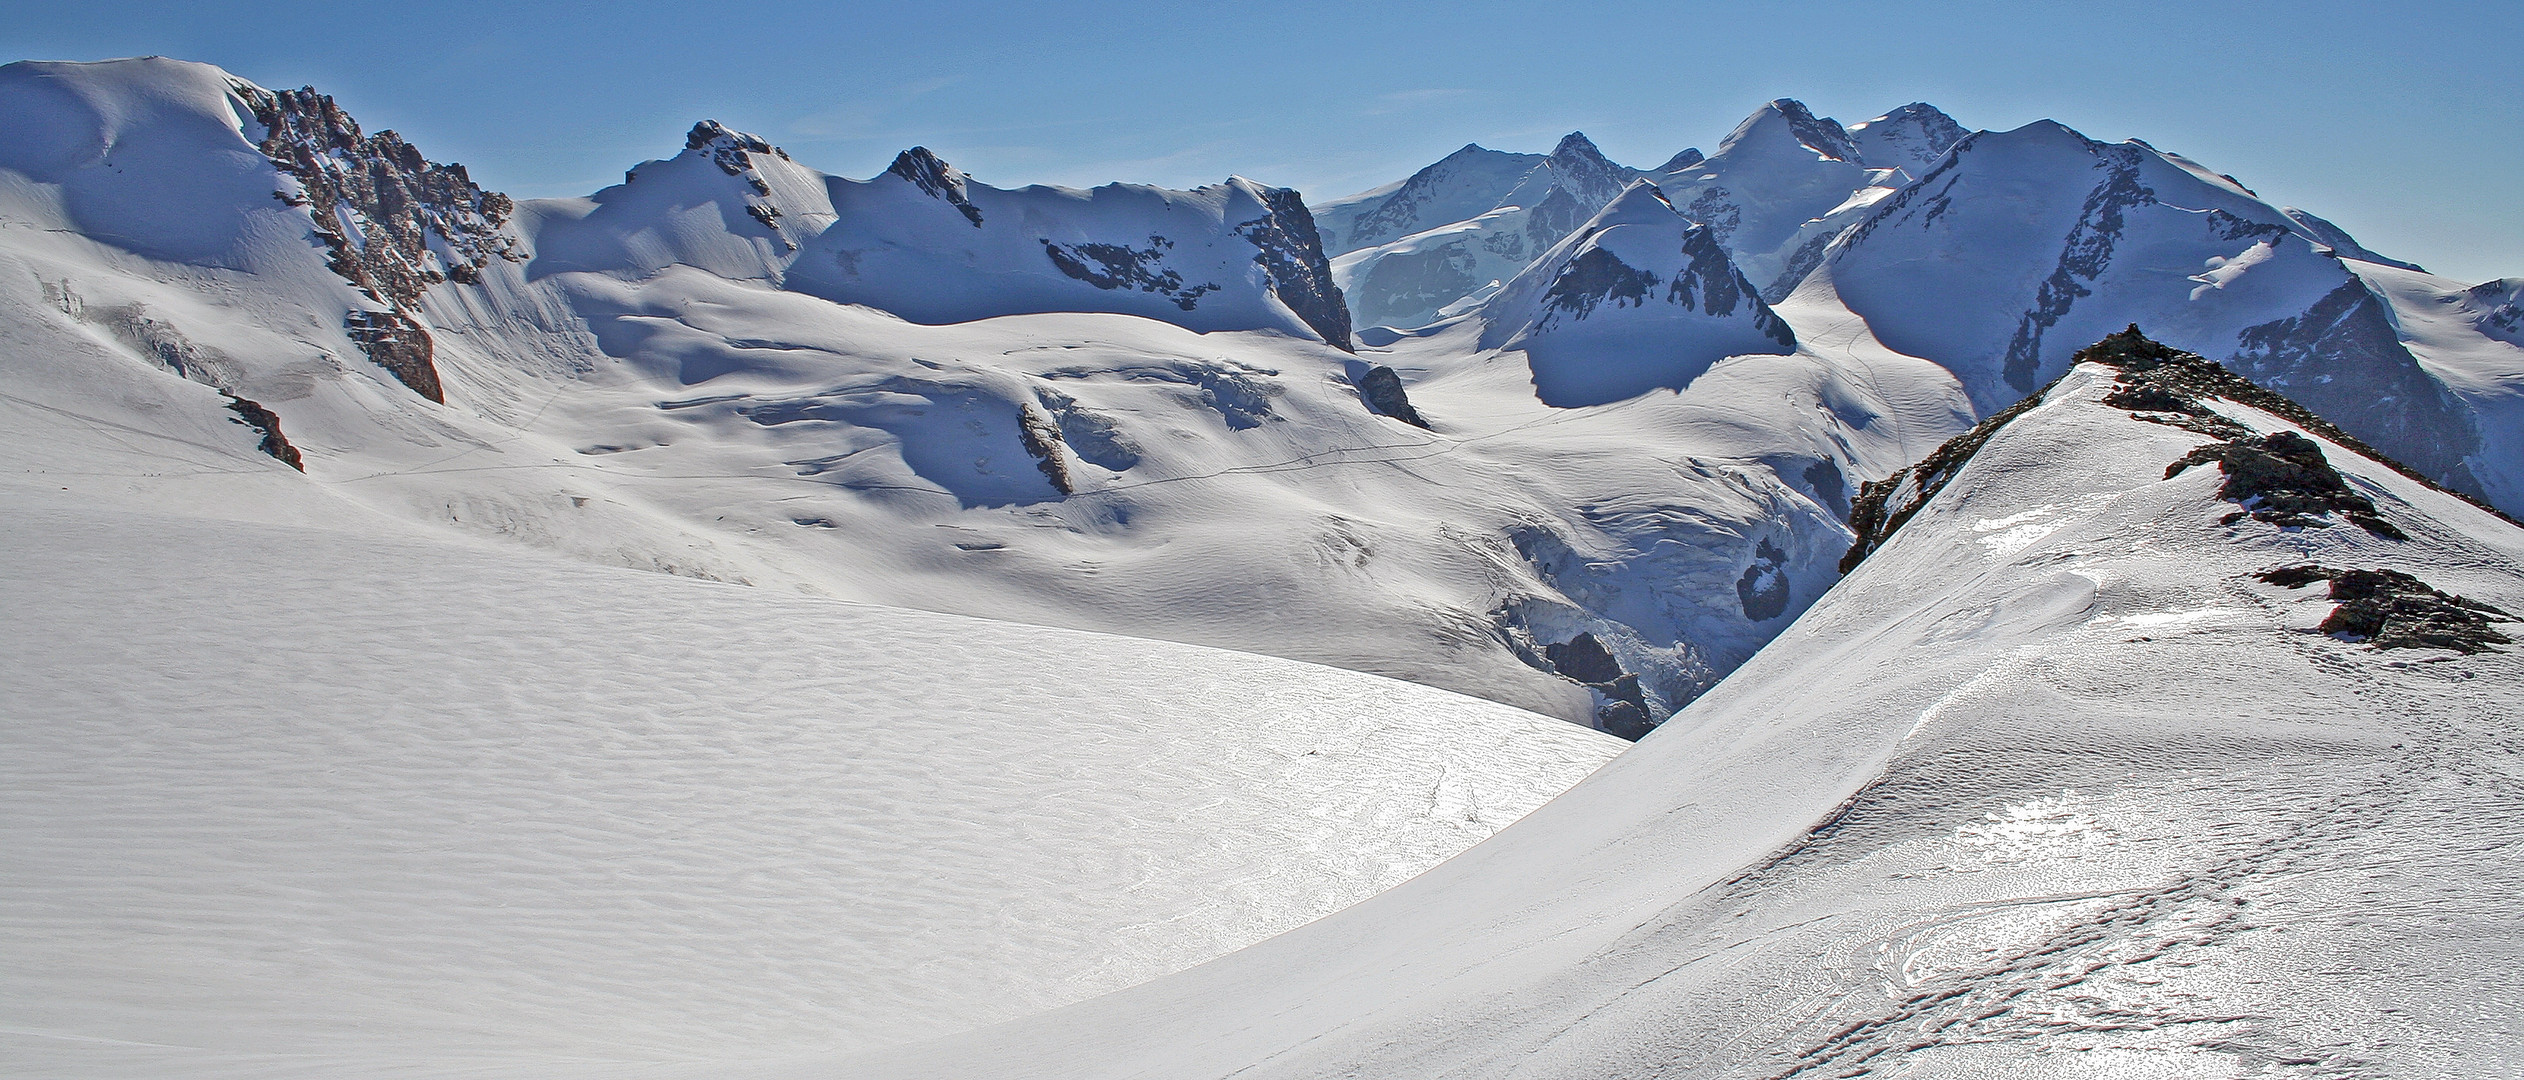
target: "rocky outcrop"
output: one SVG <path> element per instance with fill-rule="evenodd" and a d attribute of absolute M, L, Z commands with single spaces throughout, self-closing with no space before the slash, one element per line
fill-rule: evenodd
<path fill-rule="evenodd" d="M 278 416 L 260 403 L 231 395 L 227 408 L 237 414 L 236 422 L 254 429 L 261 437 L 257 448 L 262 452 L 304 473 L 304 466 L 301 453 L 282 433 Z"/>
<path fill-rule="evenodd" d="M 954 206 L 978 229 L 983 225 L 983 213 L 969 200 L 966 174 L 945 162 L 926 147 L 916 146 L 899 154 L 886 171 L 911 182 L 924 193 L 943 200 Z"/>
<path fill-rule="evenodd" d="M 392 356 L 369 355 L 414 390 L 435 401 L 443 401 L 426 334 L 412 313 L 427 287 L 443 281 L 472 282 L 494 261 L 522 261 L 517 239 L 503 228 L 515 206 L 507 196 L 479 188 L 460 165 L 432 163 L 391 129 L 368 135 L 330 97 L 309 89 L 271 91 L 238 81 L 231 89 L 266 131 L 257 147 L 301 188 L 275 196 L 308 209 L 313 229 L 327 249 L 330 268 L 396 315 L 393 335 L 364 339 L 354 327 L 353 340 L 368 349 L 370 339 L 394 342 Z"/>
<path fill-rule="evenodd" d="M 1052 416 L 1041 409 L 1029 404 L 1021 405 L 1017 431 L 1021 443 L 1053 488 L 1064 495 L 1075 494 L 1075 488 L 1062 453 L 1063 441 L 1061 428 Z"/>
<path fill-rule="evenodd" d="M 1267 211 L 1266 215 L 1234 226 L 1234 231 L 1258 249 L 1255 262 L 1264 268 L 1274 294 L 1329 344 L 1346 352 L 1354 352 L 1350 311 L 1336 282 L 1312 216 L 1298 192 L 1283 187 L 1256 190 Z"/>
<path fill-rule="evenodd" d="M 2226 475 L 2217 496 L 2243 507 L 2222 520 L 2229 526 L 2247 517 L 2284 528 L 2325 527 L 2324 516 L 2336 515 L 2383 537 L 2398 540 L 2408 539 L 2402 531 L 2380 517 L 2371 499 L 2351 489 L 2338 471 L 2327 462 L 2318 443 L 2292 431 L 2278 431 L 2265 436 L 2210 444 L 2193 450 L 2167 468 L 2165 475 L 2168 480 L 2196 465 L 2215 462 Z"/>
<path fill-rule="evenodd" d="M 1050 262 L 1066 276 L 1104 290 L 1135 290 L 1165 297 L 1185 311 L 1196 310 L 1200 296 L 1221 287 L 1215 283 L 1186 284 L 1180 272 L 1164 265 L 1165 252 L 1175 244 L 1165 237 L 1151 235 L 1147 248 L 1132 248 L 1122 244 L 1100 243 L 1061 244 L 1047 238 L 1039 239 Z"/>
<path fill-rule="evenodd" d="M 398 308 L 381 311 L 352 311 L 345 316 L 345 330 L 350 339 L 375 362 L 417 393 L 434 402 L 444 403 L 444 391 L 434 361 L 434 342 L 424 327 Z"/>
<path fill-rule="evenodd" d="M 1856 537 L 1838 566 L 1842 575 L 1851 572 L 1870 553 L 1879 548 L 1949 482 L 1985 443 L 2007 424 L 2037 405 L 2048 391 L 2047 387 L 1982 420 L 1968 431 L 1947 441 L 1919 462 L 1878 481 L 1865 482 L 1852 505 L 1849 524 Z"/>
<path fill-rule="evenodd" d="M 2236 353 L 2226 364 L 2261 386 L 2277 388 L 2321 415 L 2357 428 L 2371 442 L 2391 447 L 2395 458 L 2448 485 L 2479 493 L 2464 459 L 2479 450 L 2479 438 L 2468 415 L 2423 369 L 2400 340 L 2384 304 L 2359 281 L 2351 279 L 2325 295 L 2303 314 L 2250 327 L 2239 335 Z"/>
<path fill-rule="evenodd" d="M 697 123 L 687 136 L 687 150 L 702 152 L 723 172 L 730 176 L 743 177 L 755 171 L 754 155 L 770 155 L 785 161 L 789 159 L 785 151 L 754 135 L 729 128 L 717 121 L 705 119 Z"/>
<path fill-rule="evenodd" d="M 2200 356 L 2149 339 L 2134 324 L 2075 354 L 2073 362 L 2092 362 L 2118 369 L 2118 387 L 2101 401 L 2109 407 L 2129 409 L 2137 419 L 2183 427 L 2225 441 L 2249 436 L 2250 430 L 2215 413 L 2205 402 L 2225 399 L 2278 416 L 2323 439 L 2371 459 L 2409 479 L 2469 503 L 2506 521 L 2523 524 L 2468 492 L 2448 486 L 2369 445 L 2293 399 Z"/>
<path fill-rule="evenodd" d="M 2339 604 L 2319 625 L 2319 631 L 2348 641 L 2368 643 L 2375 648 L 2442 648 L 2465 654 L 2492 651 L 2492 646 L 2513 641 L 2488 625 L 2491 620 L 2516 621 L 2515 616 L 2491 606 L 2441 591 L 2410 575 L 2392 570 L 2343 570 L 2307 564 L 2257 574 L 2258 579 L 2294 590 L 2321 580 L 2329 582 L 2329 598 Z"/>
<path fill-rule="evenodd" d="M 1424 429 L 1431 427 L 1410 403 L 1398 373 L 1391 367 L 1379 365 L 1371 368 L 1360 378 L 1358 385 L 1366 402 L 1375 412 Z"/>
<path fill-rule="evenodd" d="M 1635 741 L 1654 728 L 1656 721 L 1651 717 L 1638 676 L 1624 672 L 1609 650 L 1591 633 L 1580 633 L 1568 642 L 1545 645 L 1545 655 L 1557 674 L 1593 689 L 1598 702 L 1594 727 L 1609 734 Z"/>
<path fill-rule="evenodd" d="M 2335 515 L 2389 539 L 2406 539 L 2402 531 L 2380 516 L 2372 500 L 2350 488 L 2313 440 L 2288 430 L 2262 435 L 2208 407 L 2208 400 L 2228 400 L 2270 413 L 2426 486 L 2465 501 L 2512 524 L 2515 520 L 2464 492 L 2449 489 L 2368 446 L 2297 403 L 2201 357 L 2152 341 L 2133 325 L 2075 354 L 2071 364 L 2094 363 L 2116 370 L 2116 386 L 2098 402 L 2106 407 L 2130 410 L 2134 419 L 2180 427 L 2223 440 L 2194 450 L 2167 468 L 2168 480 L 2195 465 L 2216 462 L 2227 475 L 2219 494 L 2243 508 L 2224 520 L 2229 525 L 2248 517 L 2284 527 L 2320 527 L 2322 515 Z M 1839 567 L 1845 575 L 1922 507 L 1998 429 L 2041 402 L 2051 387 L 2045 386 L 1939 447 L 1920 463 L 1864 485 L 1852 508 L 1850 525 L 1858 537 Z"/>

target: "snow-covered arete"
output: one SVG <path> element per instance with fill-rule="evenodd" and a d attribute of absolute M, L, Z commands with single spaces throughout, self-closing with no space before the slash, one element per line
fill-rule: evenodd
<path fill-rule="evenodd" d="M 1620 759 L 1520 824 L 1413 882 L 1335 917 L 1181 975 L 1029 1021 L 909 1052 L 789 1070 L 795 1076 L 1227 1077 L 1428 1076 L 1608 1077 L 2505 1075 L 2520 1052 L 2512 980 L 2524 862 L 2508 839 L 2524 820 L 2513 687 L 2524 683 L 2524 658 L 2512 640 L 2469 654 L 2436 648 L 2385 649 L 2320 631 L 2339 604 L 2285 569 L 2396 570 L 2501 613 L 2524 613 L 2524 530 L 2316 436 L 2305 440 L 2404 540 L 2324 514 L 2303 528 L 2268 524 L 2221 497 L 2221 468 L 2166 469 L 2212 437 L 2105 405 L 2119 374 L 2088 363 L 1991 435 L 1887 542 L 1759 655 Z M 2212 400 L 2204 411 L 2251 439 L 2305 436 L 2276 414 Z M 2493 611 L 2481 625 L 2500 638 L 2524 638 L 2524 625 Z"/>

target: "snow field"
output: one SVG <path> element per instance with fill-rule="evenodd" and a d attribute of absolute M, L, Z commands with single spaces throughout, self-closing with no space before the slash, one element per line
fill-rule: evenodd
<path fill-rule="evenodd" d="M 1193 647 L 839 603 L 410 538 L 101 510 L 83 495 L 8 494 L 0 716 L 0 980 L 7 1072 L 51 1076 L 518 1074 L 606 1062 L 725 1061 L 868 1048 L 1025 1014 L 1160 975 L 1295 926 L 1391 886 L 1499 829 L 1603 762 L 1620 743 L 1553 719 L 1370 676 Z"/>

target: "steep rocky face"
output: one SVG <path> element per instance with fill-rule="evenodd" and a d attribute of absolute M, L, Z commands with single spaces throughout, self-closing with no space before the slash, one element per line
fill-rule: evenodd
<path fill-rule="evenodd" d="M 356 324 L 351 337 L 406 385 L 434 401 L 443 400 L 426 333 L 409 313 L 429 286 L 443 281 L 472 282 L 494 260 L 521 261 L 515 236 L 502 229 L 515 206 L 507 196 L 474 185 L 461 165 L 432 163 L 391 129 L 368 135 L 330 97 L 309 89 L 272 91 L 238 81 L 231 90 L 266 130 L 258 149 L 300 184 L 300 192 L 274 194 L 309 211 L 315 232 L 327 248 L 331 269 L 392 311 L 393 334 L 367 337 Z M 381 355 L 371 343 L 389 340 L 392 355 Z"/>
<path fill-rule="evenodd" d="M 966 174 L 945 162 L 925 147 L 916 146 L 899 154 L 887 169 L 888 173 L 909 180 L 923 192 L 944 200 L 954 206 L 977 228 L 982 227 L 982 212 L 970 200 L 967 193 Z"/>
<path fill-rule="evenodd" d="M 1556 186 L 1570 193 L 1577 203 L 1590 213 L 1613 200 L 1638 175 L 1635 171 L 1613 163 L 1581 132 L 1571 132 L 1558 143 L 1548 160 Z"/>
<path fill-rule="evenodd" d="M 1914 177 L 1923 173 L 1967 133 L 1961 125 L 1933 105 L 1915 102 L 1849 128 L 1848 133 L 1864 164 L 1878 168 L 1901 168 Z"/>
<path fill-rule="evenodd" d="M 1299 193 L 1290 188 L 1255 188 L 1267 214 L 1235 225 L 1234 231 L 1257 248 L 1255 260 L 1267 273 L 1272 292 L 1328 343 L 1346 352 L 1353 351 L 1350 311 L 1333 274 L 1312 216 Z"/>
<path fill-rule="evenodd" d="M 2101 177 L 2090 190 L 2049 275 L 2043 279 L 2007 346 L 2002 369 L 2006 383 L 2020 392 L 2031 391 L 2039 367 L 2044 334 L 2093 290 L 2089 286 L 2109 268 L 2125 226 L 2125 214 L 2131 207 L 2156 203 L 2156 193 L 2141 181 L 2139 147 L 2094 145 Z"/>
<path fill-rule="evenodd" d="M 2463 461 L 2480 446 L 2466 414 L 2424 371 L 2398 338 L 2384 305 L 2360 282 L 2351 280 L 2330 291 L 2302 314 L 2246 327 L 2227 365 L 2258 384 L 2286 393 L 2317 413 L 2357 429 L 2367 441 L 2389 448 L 2394 457 L 2451 486 L 2476 493 L 2480 489 Z"/>
<path fill-rule="evenodd" d="M 2524 345 L 2524 278 L 2508 278 L 2486 282 L 2467 291 L 2464 300 L 2466 306 L 2477 312 L 2474 323 L 2484 335 L 2513 344 Z"/>
<path fill-rule="evenodd" d="M 722 171 L 731 176 L 744 176 L 754 170 L 754 155 L 771 155 L 788 161 L 786 153 L 758 136 L 728 128 L 716 120 L 705 120 L 697 123 L 687 136 L 687 150 L 702 152 Z"/>

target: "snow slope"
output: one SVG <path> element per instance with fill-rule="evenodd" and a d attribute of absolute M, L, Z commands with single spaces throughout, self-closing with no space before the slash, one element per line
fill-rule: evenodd
<path fill-rule="evenodd" d="M 153 455 L 119 454 L 114 432 L 88 430 L 96 473 L 12 477 L 0 490 L 0 636 L 0 864 L 0 1073 L 51 1077 L 543 1075 L 612 1063 L 726 1061 L 861 1049 L 967 1029 L 1143 981 L 1288 929 L 1396 884 L 1530 811 L 1626 744 L 1547 717 L 1372 676 L 1196 647 L 858 605 L 581 564 L 443 537 L 260 484 L 279 465 L 239 453 L 222 476 L 150 479 Z M 185 506 L 208 485 L 228 489 L 215 514 Z"/>
<path fill-rule="evenodd" d="M 2325 441 L 2318 448 L 2406 539 L 2396 541 L 2328 515 L 2301 529 L 2264 524 L 2219 497 L 2220 467 L 2166 468 L 2209 437 L 2101 405 L 2113 373 L 2085 364 L 1994 433 L 1890 540 L 1761 654 L 1605 770 L 1494 839 L 1375 901 L 1189 972 L 1055 1013 L 911 1051 L 796 1066 L 775 1075 L 1084 1077 L 1561 1076 L 2497 1076 L 2514 1070 L 2519 1003 L 2510 989 L 2524 864 L 2507 838 L 2524 820 L 2513 689 L 2524 670 L 2513 643 L 2471 656 L 2430 648 L 2385 651 L 2315 631 L 2334 604 L 2255 576 L 2285 566 L 2395 569 L 2509 612 L 2524 612 L 2524 531 Z M 2228 402 L 2214 409 L 2257 431 L 2294 430 L 2277 416 Z"/>

